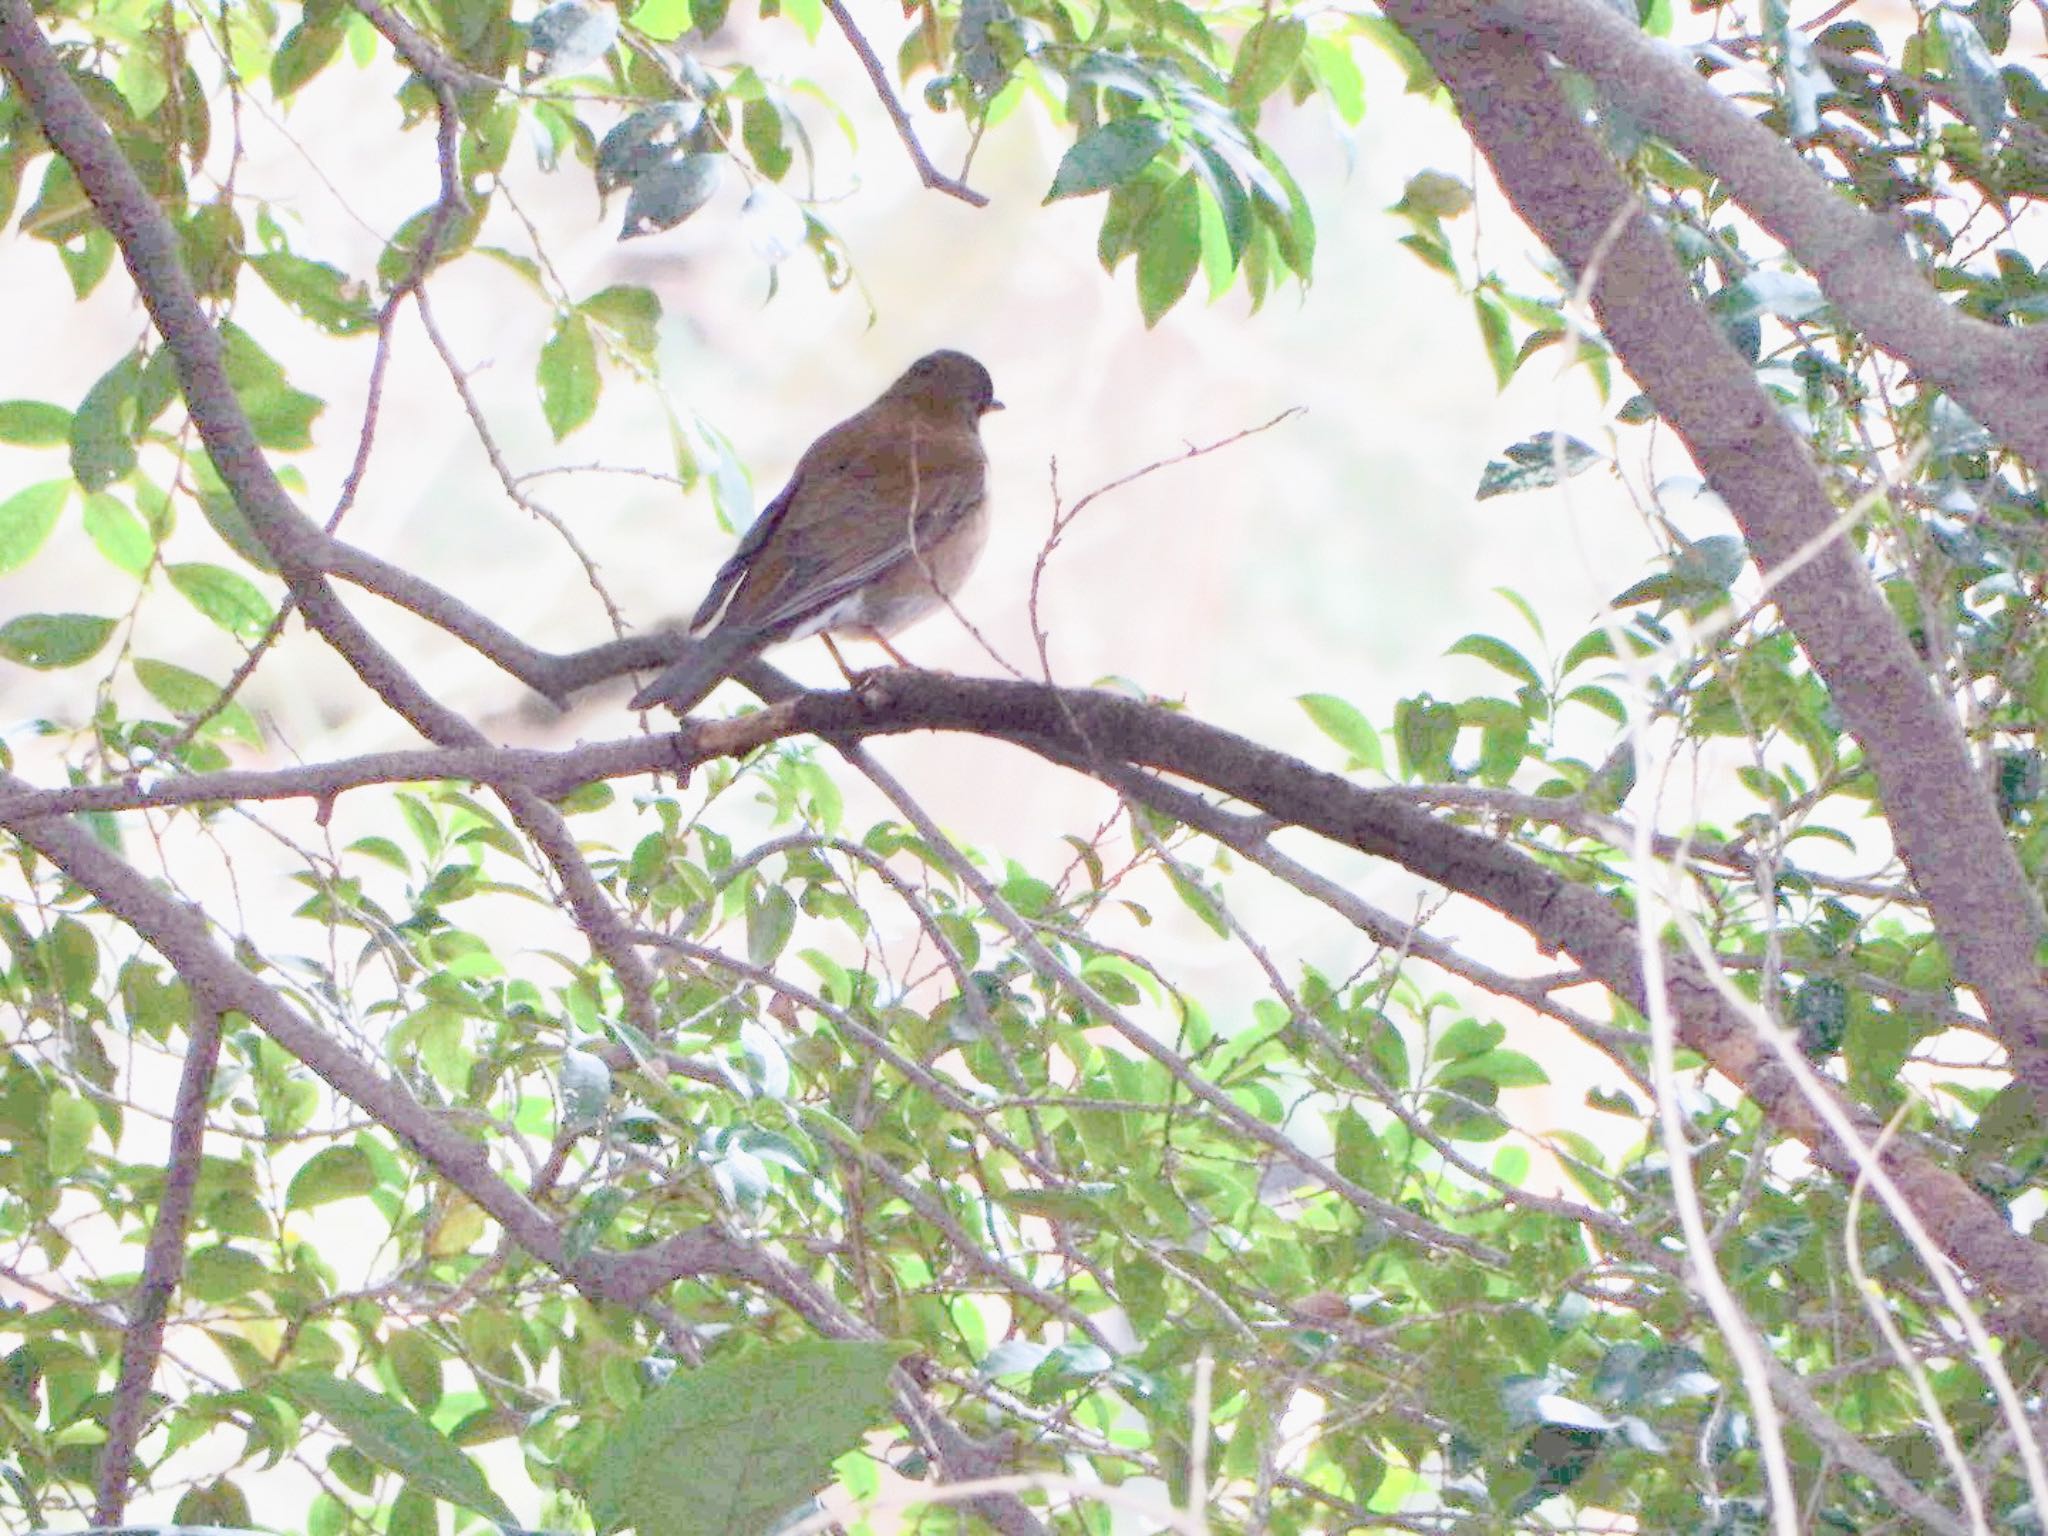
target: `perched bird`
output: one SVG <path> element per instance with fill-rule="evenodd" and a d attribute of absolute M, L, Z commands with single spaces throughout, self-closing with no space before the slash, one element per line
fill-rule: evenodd
<path fill-rule="evenodd" d="M 978 433 L 981 416 L 1001 408 L 986 368 L 966 354 L 942 349 L 919 359 L 870 406 L 827 431 L 801 457 L 788 484 L 755 521 L 717 575 L 689 627 L 695 645 L 631 699 L 636 710 L 664 704 L 683 716 L 731 672 L 772 644 L 825 632 L 873 640 L 887 648 L 886 637 L 939 608 L 964 581 L 983 547 L 987 531 L 986 456 Z"/>

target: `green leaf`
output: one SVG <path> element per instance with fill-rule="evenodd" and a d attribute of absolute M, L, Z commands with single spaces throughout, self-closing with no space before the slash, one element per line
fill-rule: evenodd
<path fill-rule="evenodd" d="M 1156 324 L 1186 293 L 1200 260 L 1200 216 L 1197 179 L 1193 172 L 1184 172 L 1160 198 L 1137 237 L 1137 285 L 1141 311 L 1148 327 Z"/>
<path fill-rule="evenodd" d="M 430 1412 L 442 1401 L 444 1389 L 442 1352 L 424 1332 L 416 1329 L 406 1329 L 392 1334 L 386 1341 L 386 1355 L 394 1376 L 408 1401 L 423 1411 Z"/>
<path fill-rule="evenodd" d="M 52 1094 L 47 1106 L 46 1157 L 49 1172 L 54 1177 L 63 1179 L 76 1172 L 84 1163 L 98 1119 L 92 1103 L 82 1097 L 60 1090 Z"/>
<path fill-rule="evenodd" d="M 1191 165 L 1201 179 L 1219 215 L 1233 265 L 1240 259 L 1255 225 L 1250 196 L 1221 154 L 1210 143 L 1198 141 L 1191 146 Z"/>
<path fill-rule="evenodd" d="M 811 1496 L 830 1479 L 833 1460 L 855 1447 L 885 1408 L 893 1364 L 907 1351 L 899 1344 L 815 1340 L 750 1352 L 677 1375 L 631 1410 L 596 1454 L 588 1503 L 601 1533 L 631 1525 L 644 1536 L 734 1536 L 767 1530 L 776 1519 Z"/>
<path fill-rule="evenodd" d="M 17 399 L 0 402 L 0 442 L 24 446 L 56 446 L 68 443 L 72 414 L 61 406 L 37 400 Z"/>
<path fill-rule="evenodd" d="M 1384 758 L 1378 732 L 1360 711 L 1343 699 L 1328 694 L 1310 693 L 1298 696 L 1297 700 L 1317 727 L 1351 755 L 1346 769 L 1363 767 L 1375 772 L 1384 772 Z"/>
<path fill-rule="evenodd" d="M 131 576 L 140 576 L 156 556 L 156 540 L 150 537 L 148 526 L 121 501 L 103 491 L 95 491 L 85 498 L 85 533 L 98 551 Z"/>
<path fill-rule="evenodd" d="M 25 564 L 41 547 L 52 530 L 69 496 L 70 481 L 52 480 L 30 486 L 0 503 L 0 573 L 11 571 Z"/>
<path fill-rule="evenodd" d="M 781 181 L 795 158 L 785 142 L 782 113 L 775 103 L 762 95 L 746 100 L 741 111 L 741 136 L 755 167 L 771 181 Z"/>
<path fill-rule="evenodd" d="M 1366 109 L 1364 79 L 1348 45 L 1331 39 L 1317 37 L 1309 39 L 1306 48 L 1308 65 L 1323 93 L 1344 123 L 1355 128 L 1362 120 Z"/>
<path fill-rule="evenodd" d="M 1961 11 L 1944 8 L 1934 18 L 1948 53 L 1948 73 L 1964 115 L 1987 139 L 1997 133 L 2008 109 L 2005 89 L 1997 61 L 1976 26 Z"/>
<path fill-rule="evenodd" d="M 1485 468 L 1475 497 L 1480 500 L 1524 491 L 1550 487 L 1605 460 L 1605 455 L 1569 435 L 1544 432 L 1503 449 L 1503 458 L 1490 461 Z"/>
<path fill-rule="evenodd" d="M 133 665 L 136 675 L 150 695 L 177 716 L 190 716 L 200 714 L 218 698 L 220 687 L 204 676 L 171 663 L 147 658 L 138 658 Z"/>
<path fill-rule="evenodd" d="M 209 524 L 234 553 L 261 571 L 274 574 L 277 568 L 268 550 L 232 495 L 219 484 L 208 485 L 203 476 L 197 497 L 202 512 Z"/>
<path fill-rule="evenodd" d="M 1228 938 L 1231 932 L 1217 893 L 1187 873 L 1177 863 L 1168 863 L 1165 867 L 1169 882 L 1184 904 L 1193 912 L 1219 937 Z"/>
<path fill-rule="evenodd" d="M 218 626 L 244 640 L 260 639 L 274 617 L 274 609 L 256 586 L 236 572 L 208 563 L 186 562 L 167 566 L 167 574 L 175 589 Z"/>
<path fill-rule="evenodd" d="M 468 211 L 451 213 L 433 204 L 407 219 L 378 260 L 378 279 L 390 289 L 412 280 L 421 252 L 431 246 L 432 260 L 425 265 L 428 272 L 466 252 L 474 242 L 487 209 L 487 200 L 474 194 Z"/>
<path fill-rule="evenodd" d="M 1252 25 L 1240 42 L 1229 85 L 1230 102 L 1241 112 L 1252 111 L 1284 84 L 1300 59 L 1308 36 L 1305 24 L 1292 18 L 1278 19 L 1268 17 Z"/>
<path fill-rule="evenodd" d="M 301 1407 L 319 1414 L 360 1453 L 377 1464 L 406 1477 L 425 1492 L 509 1526 L 519 1524 L 472 1461 L 417 1412 L 356 1383 L 309 1369 L 284 1373 L 279 1382 Z"/>
<path fill-rule="evenodd" d="M 136 429 L 135 401 L 141 366 L 138 353 L 130 352 L 99 378 L 87 392 L 70 423 L 69 440 L 71 469 L 77 482 L 88 491 L 99 490 L 128 473 L 136 464 L 136 452 L 132 437 Z"/>
<path fill-rule="evenodd" d="M 1542 681 L 1534 666 L 1516 650 L 1505 642 L 1489 635 L 1474 633 L 1464 636 L 1447 649 L 1446 654 L 1470 656 L 1483 661 L 1524 684 L 1540 687 Z"/>
<path fill-rule="evenodd" d="M 578 311 L 611 332 L 627 350 L 644 359 L 652 359 L 657 346 L 662 308 L 659 298 L 648 288 L 637 286 L 620 285 L 606 288 L 577 305 Z"/>
<path fill-rule="evenodd" d="M 643 0 L 627 17 L 628 24 L 634 31 L 657 42 L 673 42 L 692 26 L 693 20 L 689 0 Z"/>
<path fill-rule="evenodd" d="M 1512 378 L 1519 362 L 1506 308 L 1486 293 L 1475 293 L 1473 297 L 1475 312 L 1489 359 L 1494 371 L 1498 388 L 1505 388 Z"/>
<path fill-rule="evenodd" d="M 75 665 L 91 658 L 104 646 L 115 628 L 115 620 L 89 614 L 24 614 L 0 626 L 0 657 L 42 670 L 56 669 Z"/>
<path fill-rule="evenodd" d="M 1450 776 L 1450 758 L 1459 730 L 1459 718 L 1456 706 L 1431 699 L 1427 693 L 1399 702 L 1396 707 L 1395 731 L 1401 766 L 1406 777 L 1434 782 L 1446 781 Z"/>
<path fill-rule="evenodd" d="M 797 913 L 796 901 L 783 886 L 770 884 L 750 890 L 746 918 L 747 951 L 750 962 L 759 967 L 769 967 L 783 950 L 794 929 Z"/>
<path fill-rule="evenodd" d="M 354 1144 L 336 1144 L 323 1149 L 302 1165 L 291 1181 L 287 1191 L 286 1204 L 288 1209 L 303 1209 L 342 1199 L 371 1194 L 378 1186 L 376 1171 L 368 1156 Z"/>
<path fill-rule="evenodd" d="M 1082 136 L 1064 153 L 1044 203 L 1096 192 L 1127 181 L 1143 169 L 1171 139 L 1170 127 L 1161 119 L 1148 116 L 1133 116 L 1110 122 Z"/>
<path fill-rule="evenodd" d="M 229 1244 L 217 1244 L 192 1253 L 187 1261 L 186 1285 L 195 1299 L 208 1304 L 224 1303 L 259 1289 L 273 1277 L 271 1267 L 256 1254 Z"/>
<path fill-rule="evenodd" d="M 248 257 L 248 264 L 279 298 L 306 320 L 333 335 L 351 335 L 376 329 L 377 311 L 370 302 L 368 288 L 331 265 L 282 251 Z"/>
<path fill-rule="evenodd" d="M 634 179 L 622 223 L 620 239 L 631 239 L 674 228 L 705 206 L 714 196 L 722 180 L 726 155 L 719 153 L 693 153 L 676 160 L 662 160 Z"/>
<path fill-rule="evenodd" d="M 311 424 L 324 407 L 323 401 L 290 385 L 283 368 L 261 348 L 249 334 L 230 322 L 221 325 L 225 370 L 259 442 L 263 447 L 284 450 L 300 450 L 311 446 Z"/>
<path fill-rule="evenodd" d="M 601 385 L 594 342 L 587 319 L 580 313 L 574 312 L 562 316 L 549 340 L 542 348 L 536 373 L 545 417 L 557 443 L 590 419 L 596 409 Z"/>
<path fill-rule="evenodd" d="M 309 5 L 306 17 L 286 34 L 271 60 L 270 79 L 273 95 L 282 101 L 327 66 L 338 51 L 344 34 L 341 15 L 334 12 L 319 14 Z"/>
<path fill-rule="evenodd" d="M 1490 1049 L 1455 1060 L 1441 1075 L 1439 1081 L 1446 1082 L 1465 1077 L 1482 1077 L 1503 1088 L 1544 1086 L 1550 1082 L 1547 1074 L 1536 1061 L 1523 1053 L 1506 1049 Z"/>

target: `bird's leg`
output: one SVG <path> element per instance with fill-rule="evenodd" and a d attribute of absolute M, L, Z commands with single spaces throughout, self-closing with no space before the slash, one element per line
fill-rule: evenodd
<path fill-rule="evenodd" d="M 894 648 L 879 632 L 874 632 L 868 637 L 878 646 L 899 666 L 914 669 L 915 665 Z"/>
<path fill-rule="evenodd" d="M 825 645 L 842 674 L 849 687 L 858 687 L 858 675 L 849 667 L 829 634 L 821 631 L 819 637 Z"/>

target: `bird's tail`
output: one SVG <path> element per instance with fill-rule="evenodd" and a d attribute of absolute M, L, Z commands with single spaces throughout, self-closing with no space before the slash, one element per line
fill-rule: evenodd
<path fill-rule="evenodd" d="M 637 710 L 666 705 L 680 717 L 695 707 L 737 666 L 757 648 L 749 636 L 715 632 L 691 643 L 690 650 L 632 697 L 630 707 Z"/>

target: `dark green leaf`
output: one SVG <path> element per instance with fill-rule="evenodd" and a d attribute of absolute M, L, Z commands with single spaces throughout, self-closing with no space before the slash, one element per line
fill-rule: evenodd
<path fill-rule="evenodd" d="M 1137 235 L 1137 286 L 1141 311 L 1148 327 L 1157 323 L 1186 293 L 1200 259 L 1200 215 L 1197 180 L 1193 172 L 1185 172 L 1164 193 Z"/>
<path fill-rule="evenodd" d="M 88 391 L 71 421 L 69 434 L 70 460 L 74 477 L 87 491 L 98 490 L 127 474 L 135 465 L 135 398 L 140 369 L 140 355 L 130 352 L 107 371 Z"/>
<path fill-rule="evenodd" d="M 311 423 L 324 408 L 324 401 L 291 386 L 282 367 L 241 328 L 231 323 L 222 323 L 221 330 L 226 371 L 261 446 L 283 450 L 296 450 L 311 447 Z"/>
<path fill-rule="evenodd" d="M 255 1253 L 227 1244 L 218 1244 L 192 1253 L 187 1260 L 186 1283 L 195 1298 L 205 1303 L 221 1304 L 260 1289 L 272 1276 L 271 1268 Z"/>
<path fill-rule="evenodd" d="M 1450 758 L 1459 730 L 1458 710 L 1454 705 L 1433 700 L 1426 694 L 1400 701 L 1396 706 L 1395 731 L 1402 771 L 1406 777 L 1428 781 L 1441 781 L 1450 778 Z"/>
<path fill-rule="evenodd" d="M 1503 458 L 1488 462 L 1475 496 L 1482 499 L 1552 486 L 1604 460 L 1605 456 L 1573 437 L 1546 432 L 1507 447 Z"/>
<path fill-rule="evenodd" d="M 576 73 L 598 62 L 611 50 L 620 32 L 620 12 L 610 5 L 589 3 L 585 0 L 558 0 L 537 15 L 529 27 L 528 46 L 539 58 L 539 74 Z"/>
<path fill-rule="evenodd" d="M 1250 196 L 1222 156 L 1208 142 L 1196 141 L 1191 147 L 1191 166 L 1200 177 L 1220 215 L 1232 262 L 1240 260 L 1255 225 Z"/>
<path fill-rule="evenodd" d="M 595 1458 L 589 1502 L 600 1532 L 631 1525 L 644 1536 L 727 1536 L 766 1531 L 776 1519 L 814 1494 L 830 1478 L 832 1460 L 854 1447 L 886 1407 L 891 1371 L 905 1349 L 897 1344 L 816 1340 L 762 1349 L 679 1374 L 631 1410 Z"/>
<path fill-rule="evenodd" d="M 793 162 L 793 154 L 785 142 L 782 113 L 775 103 L 764 97 L 753 97 L 743 104 L 741 115 L 742 140 L 757 169 L 772 181 L 780 181 Z"/>
<path fill-rule="evenodd" d="M 427 272 L 465 253 L 474 242 L 487 208 L 486 199 L 473 193 L 468 211 L 451 212 L 436 204 L 408 217 L 378 260 L 378 279 L 389 289 L 413 280 L 423 254 L 432 256 L 424 265 Z"/>
<path fill-rule="evenodd" d="M 209 524 L 233 552 L 258 569 L 268 573 L 276 573 L 275 562 L 234 499 L 223 487 L 202 477 L 198 498 L 202 512 Z"/>
<path fill-rule="evenodd" d="M 361 1454 L 391 1471 L 398 1472 L 427 1493 L 506 1524 L 517 1524 L 514 1516 L 493 1491 L 475 1464 L 414 1410 L 350 1381 L 308 1369 L 285 1373 L 279 1380 L 288 1394 L 304 1408 L 320 1415 Z"/>
<path fill-rule="evenodd" d="M 344 34 L 340 15 L 313 13 L 309 7 L 307 16 L 287 33 L 272 57 L 270 75 L 273 95 L 282 100 L 325 68 L 338 51 Z"/>
<path fill-rule="evenodd" d="M 702 153 L 662 162 L 645 171 L 632 185 L 619 239 L 629 239 L 674 228 L 708 203 L 720 184 L 726 157 L 722 154 Z"/>
<path fill-rule="evenodd" d="M 794 930 L 797 914 L 796 901 L 782 885 L 769 884 L 749 890 L 746 931 L 748 956 L 751 963 L 760 967 L 770 967 L 780 954 Z"/>
<path fill-rule="evenodd" d="M 349 335 L 376 329 L 377 316 L 366 284 L 351 279 L 332 265 L 283 252 L 252 255 L 247 262 L 270 289 L 304 319 L 334 335 Z"/>
<path fill-rule="evenodd" d="M 1241 111 L 1253 110 L 1285 83 L 1299 61 L 1308 36 L 1305 24 L 1291 18 L 1280 19 L 1268 17 L 1252 25 L 1240 42 L 1229 85 L 1231 103 Z"/>
<path fill-rule="evenodd" d="M 1997 133 L 2006 115 L 2006 95 L 1998 64 L 1975 25 L 1958 10 L 1942 8 L 1934 19 L 1947 49 L 1950 79 L 1965 117 L 1987 138 Z"/>
<path fill-rule="evenodd" d="M 1089 194 L 1127 181 L 1148 164 L 1171 139 L 1170 128 L 1161 118 L 1134 116 L 1114 121 L 1085 134 L 1065 152 L 1045 199 L 1047 203 L 1069 197 Z"/>
<path fill-rule="evenodd" d="M 594 171 L 600 192 L 631 184 L 655 167 L 675 162 L 686 154 L 691 136 L 705 116 L 697 103 L 668 101 L 633 112 L 609 129 L 597 148 Z"/>
<path fill-rule="evenodd" d="M 56 669 L 78 664 L 94 656 L 105 644 L 115 628 L 115 619 L 75 614 L 27 614 L 0 625 L 0 657 L 39 669 Z"/>
<path fill-rule="evenodd" d="M 371 1193 L 379 1186 L 375 1169 L 367 1155 L 357 1146 L 345 1143 L 325 1147 L 299 1168 L 287 1190 L 286 1203 L 287 1209 L 306 1209 L 334 1201 Z"/>

